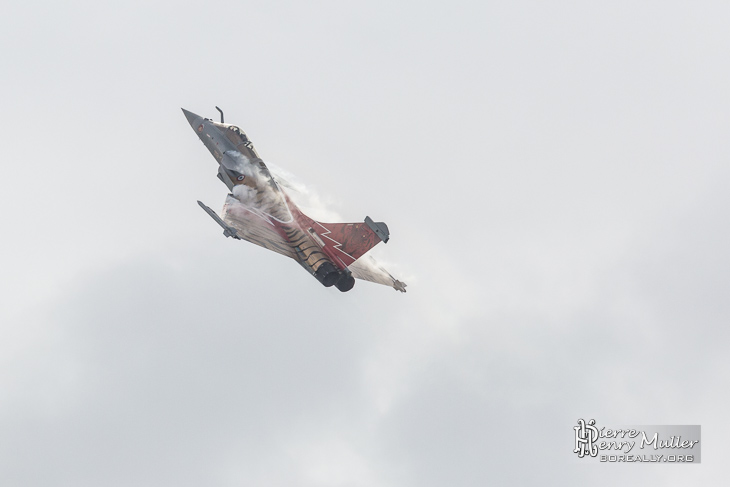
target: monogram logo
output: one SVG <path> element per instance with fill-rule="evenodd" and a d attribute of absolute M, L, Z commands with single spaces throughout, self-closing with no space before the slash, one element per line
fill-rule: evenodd
<path fill-rule="evenodd" d="M 575 436 L 575 446 L 574 453 L 578 453 L 578 456 L 582 458 L 587 454 L 593 457 L 596 457 L 598 453 L 598 448 L 595 443 L 599 437 L 599 430 L 595 425 L 596 421 L 592 419 L 586 423 L 583 419 L 578 419 L 578 426 L 574 426 Z"/>

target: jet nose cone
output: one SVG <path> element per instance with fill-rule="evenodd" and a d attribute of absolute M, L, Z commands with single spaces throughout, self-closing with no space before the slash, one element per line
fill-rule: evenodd
<path fill-rule="evenodd" d="M 182 108 L 182 110 L 185 116 L 192 127 L 195 128 L 199 123 L 199 121 L 203 118 L 198 115 Z"/>

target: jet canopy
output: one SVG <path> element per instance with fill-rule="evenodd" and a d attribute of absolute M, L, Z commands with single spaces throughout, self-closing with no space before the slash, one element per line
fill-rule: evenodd
<path fill-rule="evenodd" d="M 228 139 L 236 146 L 238 150 L 244 154 L 255 158 L 259 157 L 252 143 L 248 138 L 245 132 L 238 127 L 234 125 L 214 122 L 214 125 L 219 128 Z"/>

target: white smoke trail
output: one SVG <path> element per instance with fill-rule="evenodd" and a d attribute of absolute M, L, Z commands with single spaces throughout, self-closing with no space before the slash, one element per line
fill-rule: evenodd
<path fill-rule="evenodd" d="M 330 208 L 335 203 L 331 199 L 322 197 L 316 190 L 305 184 L 297 177 L 292 173 L 273 164 L 266 163 L 272 175 L 277 182 L 286 192 L 295 204 L 308 216 L 318 221 L 327 223 L 342 222 L 342 216 Z"/>
<path fill-rule="evenodd" d="M 232 188 L 232 193 L 236 199 L 244 205 L 249 206 L 253 206 L 255 203 L 256 190 L 248 186 L 244 185 L 237 185 Z"/>

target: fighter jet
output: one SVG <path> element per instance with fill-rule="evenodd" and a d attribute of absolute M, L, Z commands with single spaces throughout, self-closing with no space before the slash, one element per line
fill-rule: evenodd
<path fill-rule="evenodd" d="M 362 223 L 322 223 L 307 216 L 298 208 L 260 157 L 248 137 L 239 127 L 224 123 L 223 111 L 216 107 L 220 114 L 220 123 L 183 109 L 184 114 L 191 126 L 218 164 L 217 176 L 229 189 L 221 217 L 199 200 L 199 205 L 223 228 L 225 236 L 250 242 L 293 259 L 326 287 L 335 286 L 341 293 L 353 289 L 356 278 L 390 286 L 398 291 L 405 292 L 406 284 L 396 279 L 366 254 L 374 245 L 390 240 L 387 224 L 366 217 Z"/>

